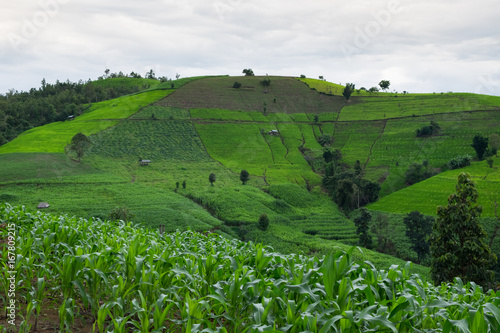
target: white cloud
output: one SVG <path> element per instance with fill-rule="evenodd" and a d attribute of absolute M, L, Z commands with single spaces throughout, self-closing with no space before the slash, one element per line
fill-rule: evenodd
<path fill-rule="evenodd" d="M 499 72 L 500 32 L 496 29 L 499 10 L 494 0 L 465 1 L 395 0 L 362 0 L 347 2 L 324 0 L 313 0 L 306 2 L 250 0 L 203 0 L 175 1 L 171 0 L 117 1 L 42 0 L 38 2 L 14 1 L 0 13 L 0 93 L 12 88 L 23 90 L 38 86 L 44 77 L 50 82 L 69 79 L 73 81 L 101 76 L 106 68 L 116 71 L 145 73 L 151 67 L 160 75 L 172 77 L 178 72 L 183 76 L 214 74 L 241 75 L 241 69 L 251 67 L 258 74 L 323 76 L 336 83 L 354 82 L 359 86 L 373 87 L 382 79 L 390 79 L 394 89 L 414 92 L 451 91 L 476 91 L 483 77 Z M 500 95 L 500 90 L 491 87 L 482 91 Z"/>

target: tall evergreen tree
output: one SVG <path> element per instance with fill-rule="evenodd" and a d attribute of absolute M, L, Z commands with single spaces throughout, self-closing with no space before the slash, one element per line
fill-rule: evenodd
<path fill-rule="evenodd" d="M 357 228 L 356 232 L 359 237 L 359 244 L 366 248 L 371 249 L 373 245 L 372 237 L 369 233 L 369 229 L 370 229 L 369 225 L 372 217 L 370 213 L 364 208 L 360 209 L 361 215 L 354 220 L 354 222 Z"/>
<path fill-rule="evenodd" d="M 432 233 L 432 229 L 434 222 L 434 218 L 429 216 L 425 216 L 417 211 L 412 211 L 405 217 L 403 221 L 406 226 L 406 235 L 410 240 L 412 244 L 411 248 L 417 253 L 417 260 L 419 264 L 421 261 L 430 251 L 429 243 L 427 241 L 428 236 Z"/>
<path fill-rule="evenodd" d="M 478 284 L 485 286 L 493 280 L 495 274 L 489 268 L 497 261 L 496 255 L 492 253 L 487 243 L 487 237 L 486 233 L 478 222 L 483 208 L 477 204 L 478 194 L 474 183 L 465 172 L 458 175 L 458 183 L 456 187 L 456 193 L 451 194 L 448 199 L 448 206 L 439 206 L 437 210 L 437 220 L 433 227 L 433 233 L 430 238 L 432 260 L 431 269 L 431 277 L 436 284 L 452 281 L 456 276 L 465 281 L 473 281 Z"/>

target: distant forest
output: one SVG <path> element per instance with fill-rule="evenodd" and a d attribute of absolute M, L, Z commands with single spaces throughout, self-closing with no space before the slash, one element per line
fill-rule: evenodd
<path fill-rule="evenodd" d="M 9 90 L 5 95 L 0 94 L 0 146 L 14 139 L 21 133 L 32 128 L 57 121 L 64 121 L 71 115 L 79 115 L 93 103 L 115 98 L 147 89 L 166 78 L 156 79 L 152 71 L 144 78 L 133 72 L 127 76 L 122 73 L 106 73 L 106 76 L 99 77 L 97 81 L 88 80 L 87 82 L 81 80 L 77 83 L 68 81 L 64 82 L 57 80 L 55 84 L 48 83 L 43 78 L 40 89 L 32 88 L 28 91 Z"/>

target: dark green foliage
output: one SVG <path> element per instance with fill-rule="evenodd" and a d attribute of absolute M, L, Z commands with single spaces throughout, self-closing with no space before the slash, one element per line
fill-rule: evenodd
<path fill-rule="evenodd" d="M 234 82 L 233 87 L 233 88 L 238 89 L 241 87 L 241 83 L 239 82 Z"/>
<path fill-rule="evenodd" d="M 270 84 L 271 80 L 268 78 L 266 79 L 264 79 L 259 82 L 262 86 L 266 87 L 270 86 Z"/>
<path fill-rule="evenodd" d="M 333 161 L 333 153 L 328 149 L 324 151 L 322 156 L 323 156 L 325 163 L 329 163 Z"/>
<path fill-rule="evenodd" d="M 240 182 L 241 180 L 244 186 L 249 179 L 249 172 L 246 170 L 242 170 L 240 174 Z"/>
<path fill-rule="evenodd" d="M 349 100 L 352 94 L 355 90 L 355 84 L 351 83 L 347 83 L 344 89 L 343 90 L 342 94 L 347 102 L 348 99 Z"/>
<path fill-rule="evenodd" d="M 419 264 L 430 252 L 430 248 L 427 240 L 428 236 L 432 233 L 432 227 L 434 223 L 434 217 L 426 216 L 417 211 L 412 211 L 405 217 L 403 221 L 406 226 L 406 230 L 405 234 L 410 240 L 412 244 L 411 248 L 417 253 L 417 260 Z"/>
<path fill-rule="evenodd" d="M 89 147 L 90 147 L 91 143 L 90 139 L 84 134 L 82 133 L 77 133 L 77 134 L 73 136 L 72 141 L 71 139 L 70 149 L 74 151 L 79 159 L 84 155 L 85 150 Z"/>
<path fill-rule="evenodd" d="M 354 184 L 352 178 L 343 178 L 338 181 L 336 188 L 335 199 L 336 202 L 343 211 L 348 212 L 354 207 L 353 204 Z"/>
<path fill-rule="evenodd" d="M 416 132 L 416 136 L 419 137 L 426 137 L 434 135 L 440 132 L 441 128 L 437 122 L 431 121 L 430 125 L 422 127 L 421 129 L 417 129 Z"/>
<path fill-rule="evenodd" d="M 412 163 L 408 168 L 406 172 L 405 173 L 405 180 L 407 184 L 408 185 L 412 185 L 426 179 L 431 177 L 437 173 L 436 171 L 429 167 L 427 163 L 427 167 L 423 165 L 425 164 Z"/>
<path fill-rule="evenodd" d="M 269 225 L 269 219 L 267 215 L 268 214 L 264 214 L 260 215 L 257 226 L 260 230 L 265 231 L 266 231 Z"/>
<path fill-rule="evenodd" d="M 179 189 L 180 183 L 178 180 L 176 183 L 176 189 Z"/>
<path fill-rule="evenodd" d="M 330 144 L 332 139 L 330 135 L 324 134 L 323 134 L 318 138 L 318 142 L 321 146 L 325 146 Z"/>
<path fill-rule="evenodd" d="M 216 180 L 216 175 L 214 173 L 210 173 L 209 177 L 209 181 L 213 187 L 213 184 Z"/>
<path fill-rule="evenodd" d="M 497 133 L 492 133 L 489 137 L 489 146 L 491 147 L 493 155 L 497 155 L 497 154 L 500 149 L 500 135 Z"/>
<path fill-rule="evenodd" d="M 365 208 L 360 209 L 361 215 L 353 220 L 357 228 L 356 233 L 359 237 L 359 244 L 364 247 L 370 249 L 373 247 L 372 237 L 369 233 L 370 225 L 369 227 L 372 216 Z"/>
<path fill-rule="evenodd" d="M 474 136 L 472 145 L 470 146 L 475 149 L 476 153 L 476 154 L 479 160 L 483 160 L 485 154 L 488 147 L 488 138 L 483 137 L 483 136 L 478 134 Z"/>
<path fill-rule="evenodd" d="M 332 196 L 334 200 L 344 212 L 348 212 L 353 209 L 362 207 L 369 203 L 375 202 L 378 198 L 381 187 L 379 183 L 362 178 L 361 174 L 357 174 L 355 170 L 344 170 L 339 163 L 341 158 L 340 151 L 337 150 L 332 153 L 327 154 L 325 158 L 332 159 L 333 161 L 325 164 L 325 173 L 322 181 L 324 186 Z"/>
<path fill-rule="evenodd" d="M 319 122 L 319 118 L 318 114 L 315 114 L 314 117 L 314 122 L 317 123 Z"/>
<path fill-rule="evenodd" d="M 431 274 L 433 281 L 437 284 L 444 282 L 451 282 L 455 277 L 459 277 L 464 281 L 473 281 L 478 284 L 485 286 L 492 281 L 494 274 L 490 269 L 497 259 L 488 246 L 486 233 L 478 222 L 483 208 L 477 204 L 478 194 L 474 183 L 465 172 L 458 175 L 458 183 L 456 187 L 456 193 L 451 194 L 448 199 L 448 206 L 439 206 L 437 210 L 437 220 L 433 227 L 433 232 L 429 239 L 432 257 Z"/>
<path fill-rule="evenodd" d="M 487 162 L 490 168 L 493 168 L 493 165 L 494 161 L 491 157 L 487 159 Z"/>
<path fill-rule="evenodd" d="M 42 86 L 38 89 L 32 88 L 28 91 L 19 91 L 11 90 L 5 95 L 0 94 L 0 144 L 10 141 L 26 130 L 57 121 L 66 121 L 70 115 L 77 116 L 88 108 L 91 103 L 103 101 L 119 97 L 145 89 L 141 86 L 146 82 L 154 82 L 153 80 L 129 78 L 112 73 L 116 77 L 104 80 L 84 82 L 80 80 L 77 84 L 69 81 L 61 82 L 57 80 L 55 84 L 47 83 L 45 79 L 42 80 Z"/>
<path fill-rule="evenodd" d="M 460 168 L 468 166 L 471 164 L 472 157 L 470 155 L 466 154 L 465 155 L 459 156 L 458 156 L 454 158 L 448 162 L 448 166 L 451 170 Z"/>
<path fill-rule="evenodd" d="M 388 89 L 390 85 L 390 81 L 388 80 L 381 80 L 379 83 L 380 88 L 385 91 L 386 90 Z"/>
<path fill-rule="evenodd" d="M 245 69 L 241 72 L 245 74 L 245 76 L 254 76 L 254 74 L 253 70 L 249 68 L 250 69 Z"/>
<path fill-rule="evenodd" d="M 182 183 L 183 190 L 184 189 L 186 189 L 186 184 L 187 186 L 185 179 Z"/>
<path fill-rule="evenodd" d="M 371 93 L 377 92 L 379 91 L 378 87 L 374 86 L 375 87 L 371 87 L 368 91 Z"/>
<path fill-rule="evenodd" d="M 360 175 L 362 171 L 362 168 L 359 160 L 356 160 L 354 167 L 355 173 L 356 175 Z"/>
<path fill-rule="evenodd" d="M 381 253 L 385 253 L 393 255 L 397 254 L 396 253 L 395 246 L 391 236 L 393 236 L 392 232 L 389 228 L 389 217 L 385 214 L 379 214 L 376 218 L 374 222 L 373 221 L 369 231 L 376 235 L 377 239 L 377 244 L 376 251 Z"/>

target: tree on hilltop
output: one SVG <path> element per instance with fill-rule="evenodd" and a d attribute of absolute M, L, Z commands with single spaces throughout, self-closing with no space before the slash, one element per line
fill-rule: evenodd
<path fill-rule="evenodd" d="M 351 95 L 355 90 L 355 84 L 353 83 L 346 83 L 346 85 L 342 93 L 346 101 L 350 99 Z"/>
<path fill-rule="evenodd" d="M 388 88 L 389 90 L 390 82 L 389 80 L 381 80 L 379 83 L 380 88 L 384 91 L 386 91 Z"/>
<path fill-rule="evenodd" d="M 253 70 L 249 68 L 250 69 L 245 69 L 241 72 L 245 74 L 245 76 L 254 76 L 254 74 Z"/>
<path fill-rule="evenodd" d="M 489 268 L 496 262 L 497 258 L 492 252 L 487 243 L 487 235 L 479 222 L 483 207 L 477 204 L 478 193 L 474 183 L 466 173 L 461 173 L 458 177 L 458 183 L 456 187 L 456 193 L 449 195 L 447 207 L 439 206 L 437 210 L 437 218 L 433 228 L 433 232 L 429 238 L 432 258 L 431 271 L 431 277 L 436 284 L 453 281 L 454 277 L 459 277 L 465 282 L 473 281 L 477 284 L 484 286 L 493 281 L 494 273 Z"/>

